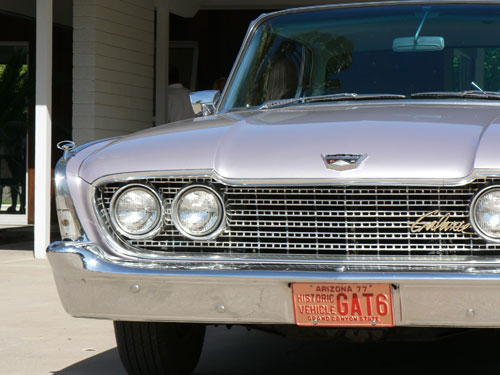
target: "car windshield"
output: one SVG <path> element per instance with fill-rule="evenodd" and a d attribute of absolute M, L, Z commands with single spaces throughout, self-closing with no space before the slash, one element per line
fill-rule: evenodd
<path fill-rule="evenodd" d="M 265 103 L 277 100 L 321 96 L 346 93 L 403 95 L 409 97 L 413 94 L 429 92 L 449 93 L 473 90 L 495 92 L 500 91 L 500 5 L 442 4 L 440 5 L 384 6 L 376 7 L 308 10 L 265 18 L 252 33 L 241 59 L 238 64 L 219 109 L 223 111 L 247 108 L 266 107 Z M 483 100 L 481 95 L 466 97 L 473 100 Z M 304 101 L 290 101 L 296 105 L 304 105 Z M 414 99 L 430 97 L 415 95 Z"/>

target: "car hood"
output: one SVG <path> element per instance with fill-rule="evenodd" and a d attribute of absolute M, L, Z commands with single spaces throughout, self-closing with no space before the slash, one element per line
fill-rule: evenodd
<path fill-rule="evenodd" d="M 185 121 L 161 126 L 117 139 L 85 159 L 80 168 L 79 175 L 90 183 L 101 177 L 114 174 L 155 171 L 211 171 L 225 181 L 290 180 L 302 179 L 323 180 L 336 179 L 350 181 L 370 179 L 383 180 L 406 179 L 429 179 L 436 180 L 459 179 L 470 175 L 476 169 L 495 169 L 500 167 L 500 153 L 497 149 L 500 141 L 500 106 L 490 105 L 443 103 L 419 103 L 410 101 L 378 104 L 334 105 L 308 106 L 256 111 L 247 111 Z M 367 158 L 355 169 L 338 171 L 326 168 L 322 156 L 333 154 L 366 154 Z"/>

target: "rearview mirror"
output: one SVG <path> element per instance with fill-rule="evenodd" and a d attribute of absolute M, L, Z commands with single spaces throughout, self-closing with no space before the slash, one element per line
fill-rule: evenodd
<path fill-rule="evenodd" d="M 421 52 L 440 51 L 444 49 L 445 45 L 444 38 L 436 36 L 423 36 L 416 39 L 413 37 L 408 37 L 396 38 L 393 40 L 393 44 L 392 48 L 394 52 Z"/>

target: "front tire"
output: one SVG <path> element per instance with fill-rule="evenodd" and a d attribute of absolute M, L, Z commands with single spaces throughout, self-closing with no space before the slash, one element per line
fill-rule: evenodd
<path fill-rule="evenodd" d="M 200 357 L 205 333 L 205 325 L 199 324 L 175 323 L 143 322 L 134 322 L 114 321 L 115 335 L 120 358 L 129 375 L 183 375 L 190 374 L 196 366 Z"/>

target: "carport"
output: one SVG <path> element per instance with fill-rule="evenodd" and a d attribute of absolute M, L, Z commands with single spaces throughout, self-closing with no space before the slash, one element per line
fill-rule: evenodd
<path fill-rule="evenodd" d="M 330 3 L 340 1 L 273 0 L 73 0 L 72 14 L 73 38 L 73 95 L 72 118 L 73 140 L 78 144 L 102 138 L 126 134 L 164 123 L 167 117 L 166 108 L 170 42 L 169 27 L 171 14 L 187 18 L 192 17 L 200 10 L 265 10 Z M 54 164 L 50 156 L 52 148 L 56 146 L 51 143 L 52 115 L 52 35 L 53 15 L 67 10 L 67 3 L 50 0 L 33 0 L 28 4 L 18 4 L 13 1 L 6 2 L 2 10 L 27 12 L 33 16 L 36 8 L 36 83 L 35 140 L 35 257 L 45 257 L 45 250 L 50 241 L 51 170 Z M 224 29 L 224 24 L 218 26 Z"/>

